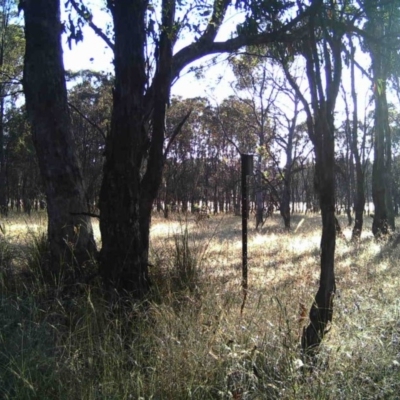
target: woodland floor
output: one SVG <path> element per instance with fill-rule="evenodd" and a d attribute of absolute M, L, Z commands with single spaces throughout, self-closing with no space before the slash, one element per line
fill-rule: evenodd
<path fill-rule="evenodd" d="M 192 217 L 173 216 L 169 221 L 154 215 L 151 231 L 151 272 L 154 292 L 144 312 L 132 304 L 130 310 L 112 314 L 93 288 L 88 287 L 76 298 L 67 300 L 48 293 L 38 278 L 28 292 L 7 286 L 6 266 L 1 273 L 1 302 L 0 321 L 6 328 L 0 335 L 0 398 L 169 399 L 398 399 L 400 391 L 400 248 L 393 246 L 391 241 L 376 241 L 371 234 L 372 218 L 366 217 L 363 234 L 359 243 L 350 242 L 351 228 L 347 227 L 345 217 L 339 217 L 345 238 L 337 239 L 335 267 L 337 286 L 332 327 L 324 339 L 314 368 L 305 365 L 298 345 L 302 328 L 307 322 L 304 311 L 308 311 L 318 287 L 319 269 L 320 215 L 292 215 L 292 232 L 284 231 L 281 217 L 275 215 L 267 221 L 260 232 L 255 232 L 253 216 L 249 222 L 249 292 L 242 317 L 240 311 L 242 302 L 241 281 L 241 218 L 230 215 L 218 215 L 196 223 Z M 33 250 L 45 231 L 46 220 L 43 213 L 30 218 L 14 215 L 2 221 L 2 260 L 9 260 L 7 267 L 15 270 L 27 268 Z M 98 227 L 95 222 L 96 237 L 99 241 Z M 24 355 L 21 346 L 27 348 Z"/>

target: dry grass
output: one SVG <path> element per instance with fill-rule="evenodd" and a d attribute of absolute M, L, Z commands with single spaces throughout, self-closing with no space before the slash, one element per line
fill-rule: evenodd
<path fill-rule="evenodd" d="M 303 368 L 299 345 L 299 335 L 304 324 L 303 309 L 308 308 L 318 287 L 319 267 L 320 216 L 293 215 L 293 231 L 288 233 L 282 227 L 282 220 L 277 215 L 269 219 L 260 233 L 254 232 L 254 221 L 250 221 L 249 244 L 249 293 L 244 311 L 241 317 L 241 219 L 233 216 L 218 216 L 198 222 L 191 218 L 167 221 L 154 217 L 151 233 L 151 273 L 154 285 L 150 302 L 141 306 L 126 299 L 120 304 L 109 305 L 97 292 L 96 286 L 81 288 L 73 298 L 49 291 L 45 294 L 35 286 L 7 285 L 7 274 L 3 271 L 0 322 L 5 327 L 0 335 L 0 398 L 164 399 L 398 399 L 400 391 L 400 350 L 399 249 L 373 239 L 368 218 L 360 244 L 338 239 L 336 255 L 337 292 L 333 324 L 321 347 L 317 365 L 311 370 Z M 25 231 L 41 230 L 42 222 L 34 218 L 25 222 L 12 218 L 5 222 L 6 233 L 1 245 L 20 258 L 18 264 L 23 266 L 30 240 Z M 346 238 L 350 239 L 351 229 L 343 228 Z M 14 262 L 9 255 L 9 265 Z"/>

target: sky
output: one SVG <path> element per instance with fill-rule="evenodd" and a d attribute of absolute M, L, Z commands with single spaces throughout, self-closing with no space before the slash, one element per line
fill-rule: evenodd
<path fill-rule="evenodd" d="M 187 97 L 209 97 L 211 101 L 220 101 L 233 93 L 230 84 L 234 79 L 233 73 L 226 63 L 220 63 L 215 66 L 208 68 L 203 79 L 196 79 L 192 73 L 188 73 L 184 70 L 179 79 L 172 87 L 172 95 Z M 113 71 L 112 58 L 112 53 L 103 40 L 96 35 L 90 27 L 84 27 L 84 41 L 77 44 L 73 43 L 71 49 L 69 49 L 66 35 L 63 35 L 62 41 L 64 52 L 64 65 L 67 70 L 71 70 L 90 69 L 98 71 Z M 97 26 L 104 27 L 110 19 L 108 15 L 100 10 L 101 0 L 93 0 L 88 2 L 93 14 L 93 20 Z M 235 28 L 237 21 L 233 16 L 230 16 L 224 26 L 222 32 L 217 39 L 222 40 L 228 37 L 231 31 Z M 188 43 L 177 43 L 176 51 Z M 64 11 L 61 17 L 64 21 L 68 18 Z M 207 58 L 203 58 L 198 64 L 203 64 L 207 62 Z M 190 66 L 196 65 L 195 63 Z"/>
<path fill-rule="evenodd" d="M 234 93 L 231 88 L 231 84 L 234 80 L 234 75 L 230 68 L 226 62 L 219 62 L 217 65 L 207 68 L 202 79 L 197 79 L 193 73 L 188 73 L 187 68 L 181 74 L 179 80 L 173 85 L 171 94 L 185 98 L 190 97 L 207 97 L 212 104 L 218 103 Z M 64 50 L 64 62 L 66 70 L 94 69 L 93 70 L 109 72 L 113 71 L 112 58 L 112 53 L 103 40 L 96 35 L 90 27 L 86 26 L 84 29 L 84 41 L 77 44 L 73 43 L 71 49 L 69 49 L 66 35 L 63 35 L 62 41 Z M 111 20 L 109 15 L 101 10 L 102 0 L 88 0 L 87 3 L 93 13 L 93 20 L 96 25 L 103 28 Z M 228 38 L 236 26 L 240 17 L 236 15 L 228 15 L 227 22 L 224 23 L 222 31 L 217 38 L 217 40 L 223 40 Z M 371 83 L 359 75 L 357 86 L 357 91 L 367 93 Z M 359 115 L 364 114 L 367 99 L 365 95 L 359 96 Z M 348 72 L 344 71 L 343 76 L 343 84 L 346 90 L 350 90 L 350 82 Z M 343 102 L 339 97 L 337 110 L 339 113 L 344 109 Z M 178 43 L 175 51 L 188 44 L 183 41 Z M 197 64 L 206 64 L 209 59 L 203 58 Z M 68 18 L 64 11 L 61 17 L 64 21 Z M 220 61 L 226 58 L 226 55 L 220 57 Z"/>

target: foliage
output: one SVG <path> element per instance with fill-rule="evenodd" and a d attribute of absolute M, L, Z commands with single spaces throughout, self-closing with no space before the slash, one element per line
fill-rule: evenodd
<path fill-rule="evenodd" d="M 109 133 L 111 116 L 112 100 L 112 94 L 111 90 L 113 82 L 112 76 L 92 71 L 68 72 L 69 83 L 74 84 L 69 91 L 68 96 L 71 113 L 72 126 L 83 175 L 86 186 L 87 198 L 88 203 L 93 207 L 97 207 L 102 175 L 105 143 L 106 137 Z"/>

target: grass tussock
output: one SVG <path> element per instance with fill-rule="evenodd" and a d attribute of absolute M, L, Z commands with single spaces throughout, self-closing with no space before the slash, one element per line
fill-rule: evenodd
<path fill-rule="evenodd" d="M 319 265 L 320 217 L 295 215 L 291 224 L 299 229 L 286 232 L 279 217 L 274 215 L 259 232 L 249 229 L 249 293 L 244 311 L 241 317 L 241 220 L 234 216 L 214 217 L 198 224 L 193 220 L 154 220 L 151 234 L 151 272 L 153 287 L 149 301 L 141 305 L 126 298 L 112 305 L 104 299 L 98 286 L 81 285 L 74 293 L 55 289 L 40 275 L 40 259 L 46 251 L 41 222 L 33 218 L 24 224 L 13 218 L 5 221 L 0 243 L 1 266 L 0 295 L 0 398 L 11 399 L 305 399 L 397 399 L 400 392 L 400 349 L 399 248 L 373 240 L 368 224 L 359 243 L 350 243 L 350 228 L 343 229 L 346 239 L 338 239 L 336 255 L 337 295 L 335 299 L 333 323 L 321 347 L 315 369 L 306 368 L 300 353 L 299 340 L 302 328 L 307 322 L 303 310 L 308 310 L 318 286 Z M 24 270 L 30 270 L 36 279 L 27 279 Z"/>

